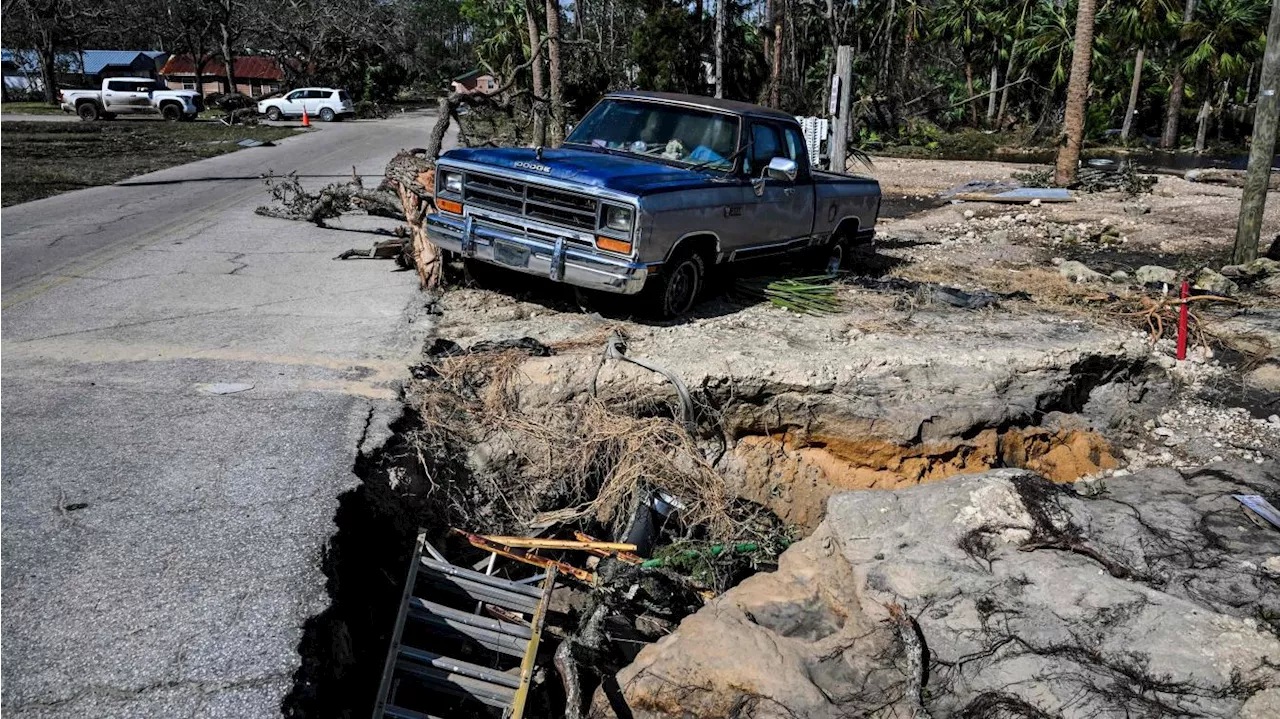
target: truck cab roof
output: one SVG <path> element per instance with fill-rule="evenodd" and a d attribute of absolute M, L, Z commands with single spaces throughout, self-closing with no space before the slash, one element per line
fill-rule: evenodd
<path fill-rule="evenodd" d="M 734 114 L 795 122 L 794 116 L 778 110 L 740 101 L 687 94 L 631 90 L 611 92 L 606 95 L 606 99 L 637 100 L 658 102 L 706 108 Z"/>

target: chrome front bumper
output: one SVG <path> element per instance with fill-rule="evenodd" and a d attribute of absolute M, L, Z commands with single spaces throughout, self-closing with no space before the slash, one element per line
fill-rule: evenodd
<path fill-rule="evenodd" d="M 428 239 L 440 248 L 505 268 L 585 288 L 621 294 L 635 294 L 642 289 L 648 274 L 647 266 L 624 258 L 613 258 L 572 243 L 565 238 L 536 237 L 515 227 L 500 227 L 488 224 L 473 215 L 459 217 L 432 212 L 426 219 Z"/>

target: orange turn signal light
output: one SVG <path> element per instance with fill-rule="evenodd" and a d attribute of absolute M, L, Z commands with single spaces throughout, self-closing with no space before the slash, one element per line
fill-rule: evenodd
<path fill-rule="evenodd" d="M 631 252 L 632 246 L 630 242 L 601 236 L 597 236 L 596 239 L 597 248 L 601 249 L 626 254 Z"/>
<path fill-rule="evenodd" d="M 436 204 L 437 208 L 442 211 L 454 214 L 461 214 L 463 210 L 463 206 L 462 203 L 445 199 L 437 199 Z"/>

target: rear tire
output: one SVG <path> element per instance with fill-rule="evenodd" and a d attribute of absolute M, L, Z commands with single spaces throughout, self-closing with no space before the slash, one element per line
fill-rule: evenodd
<path fill-rule="evenodd" d="M 167 121 L 172 122 L 176 122 L 181 120 L 183 116 L 182 108 L 178 105 L 174 104 L 167 104 L 161 107 L 161 116 Z"/>
<path fill-rule="evenodd" d="M 669 319 L 684 315 L 692 309 L 703 289 L 706 277 L 706 263 L 703 257 L 695 252 L 676 256 L 663 266 L 661 273 L 647 282 L 641 293 L 641 302 L 647 313 L 661 319 Z"/>
<path fill-rule="evenodd" d="M 84 102 L 77 106 L 77 114 L 82 121 L 97 121 L 100 117 L 100 113 L 96 104 L 92 102 Z"/>
<path fill-rule="evenodd" d="M 815 261 L 816 268 L 829 275 L 837 273 L 842 270 L 848 261 L 850 246 L 847 238 L 839 237 L 821 248 Z"/>
<path fill-rule="evenodd" d="M 277 107 L 272 106 L 268 108 L 266 115 L 267 119 L 271 121 L 279 121 L 282 117 L 281 110 Z"/>
<path fill-rule="evenodd" d="M 336 115 L 333 109 L 325 107 L 321 109 L 319 113 L 319 119 L 324 122 L 330 122 L 335 121 Z"/>

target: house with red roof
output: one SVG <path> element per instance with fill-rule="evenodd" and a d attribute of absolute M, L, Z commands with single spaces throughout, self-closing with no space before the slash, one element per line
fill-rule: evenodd
<path fill-rule="evenodd" d="M 160 75 L 170 89 L 199 89 L 203 95 L 228 92 L 225 66 L 220 60 L 208 59 L 201 70 L 201 87 L 197 88 L 196 64 L 190 55 L 172 55 L 160 71 Z M 258 97 L 278 92 L 282 89 L 284 75 L 276 58 L 261 56 L 243 56 L 234 58 L 232 65 L 235 84 L 234 91 L 253 97 Z"/>

